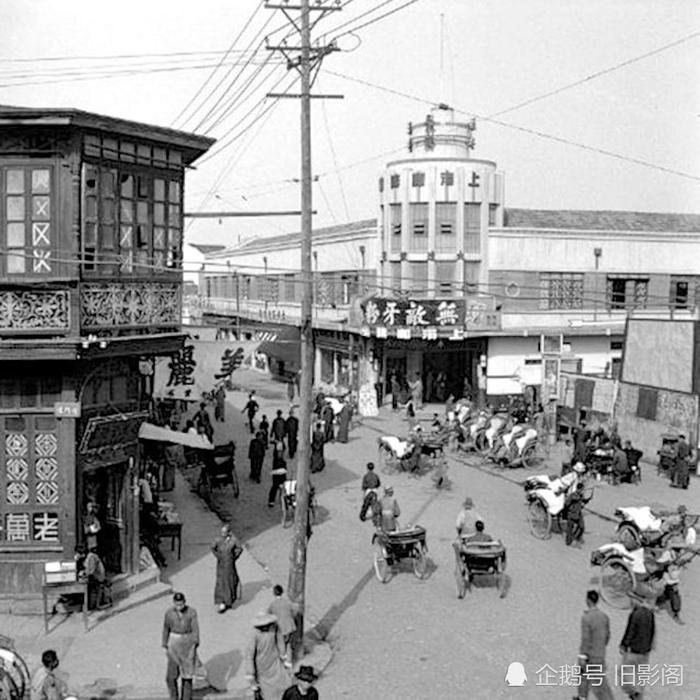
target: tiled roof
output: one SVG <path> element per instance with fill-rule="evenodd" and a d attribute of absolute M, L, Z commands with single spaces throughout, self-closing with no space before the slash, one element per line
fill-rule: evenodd
<path fill-rule="evenodd" d="M 301 243 L 301 232 L 294 232 L 274 236 L 254 238 L 238 246 L 226 249 L 221 253 L 236 253 L 247 252 L 261 248 L 282 247 Z M 366 219 L 312 230 L 312 239 L 315 241 L 359 233 L 367 229 L 377 229 L 377 219 Z"/>
<path fill-rule="evenodd" d="M 700 215 L 650 212 L 569 210 L 547 210 L 506 208 L 504 212 L 504 227 L 511 228 L 574 229 L 583 230 L 677 232 L 700 232 Z"/>

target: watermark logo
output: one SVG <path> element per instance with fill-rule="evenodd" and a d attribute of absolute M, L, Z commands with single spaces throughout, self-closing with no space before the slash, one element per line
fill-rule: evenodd
<path fill-rule="evenodd" d="M 527 677 L 524 666 L 521 662 L 514 661 L 509 664 L 505 677 L 505 681 L 508 686 L 521 687 L 527 683 Z"/>

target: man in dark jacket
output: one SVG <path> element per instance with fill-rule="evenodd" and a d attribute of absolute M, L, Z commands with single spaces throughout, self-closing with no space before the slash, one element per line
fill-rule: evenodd
<path fill-rule="evenodd" d="M 576 489 L 566 500 L 565 506 L 566 510 L 567 526 L 565 542 L 567 546 L 573 544 L 580 547 L 583 542 L 583 536 L 585 529 L 583 510 L 585 504 L 592 500 L 590 496 L 584 497 L 583 484 L 579 482 L 576 487 Z"/>
<path fill-rule="evenodd" d="M 298 443 L 298 433 L 299 423 L 294 414 L 294 409 L 290 409 L 288 417 L 285 422 L 285 432 L 287 440 L 287 444 L 289 459 L 293 458 L 296 452 Z"/>
<path fill-rule="evenodd" d="M 273 443 L 280 442 L 284 442 L 286 431 L 286 425 L 281 410 L 277 410 L 275 418 L 272 423 L 270 433 L 270 438 Z"/>
<path fill-rule="evenodd" d="M 633 447 L 630 440 L 625 440 L 623 449 L 627 457 L 628 464 L 632 473 L 636 471 L 637 477 L 637 481 L 641 483 L 641 471 L 639 466 L 639 462 L 644 452 Z"/>
<path fill-rule="evenodd" d="M 581 669 L 581 683 L 578 694 L 578 700 L 585 700 L 588 696 L 589 688 L 593 688 L 593 693 L 598 700 L 613 700 L 613 696 L 607 680 L 605 662 L 606 648 L 610 638 L 610 626 L 608 616 L 597 607 L 599 596 L 597 591 L 589 590 L 586 595 L 587 610 L 583 614 L 581 621 L 581 640 L 578 665 Z"/>
<path fill-rule="evenodd" d="M 630 480 L 631 470 L 629 466 L 626 453 L 620 446 L 615 446 L 613 454 L 613 459 L 611 467 L 612 473 L 613 484 L 617 484 L 621 482 L 629 482 Z"/>
<path fill-rule="evenodd" d="M 685 436 L 680 434 L 677 449 L 677 455 L 675 461 L 671 485 L 678 488 L 688 489 L 689 480 L 689 471 L 691 452 L 690 447 L 686 441 Z"/>
<path fill-rule="evenodd" d="M 250 474 L 250 480 L 260 483 L 262 468 L 266 450 L 259 431 L 251 441 L 249 446 Z"/>
<path fill-rule="evenodd" d="M 620 646 L 623 667 L 627 667 L 621 677 L 621 687 L 626 694 L 634 700 L 640 700 L 643 696 L 643 667 L 649 665 L 649 655 L 654 645 L 655 627 L 655 616 L 653 610 L 656 595 L 651 591 L 640 591 L 642 592 L 628 594 L 633 604 L 633 609 L 628 618 L 627 625 Z"/>

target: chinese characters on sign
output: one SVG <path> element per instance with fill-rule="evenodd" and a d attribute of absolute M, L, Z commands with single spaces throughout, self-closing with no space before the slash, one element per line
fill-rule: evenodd
<path fill-rule="evenodd" d="M 372 329 L 377 338 L 395 337 L 401 339 L 419 338 L 425 340 L 435 340 L 441 337 L 453 340 L 463 340 L 470 332 L 480 332 L 500 329 L 500 314 L 489 309 L 486 303 L 478 301 L 460 299 L 452 300 L 396 300 L 377 298 L 372 298 L 363 305 L 363 335 L 367 336 L 372 335 Z"/>
<path fill-rule="evenodd" d="M 608 676 L 608 683 L 614 682 L 616 686 L 632 687 L 637 686 L 683 686 L 683 666 L 670 664 L 647 664 L 633 665 L 622 664 L 615 665 L 614 672 Z M 606 673 L 601 665 L 589 665 L 583 669 L 579 666 L 573 665 L 565 665 L 557 667 L 546 664 L 535 672 L 535 685 L 542 686 L 579 687 L 584 677 L 592 687 L 602 685 Z"/>

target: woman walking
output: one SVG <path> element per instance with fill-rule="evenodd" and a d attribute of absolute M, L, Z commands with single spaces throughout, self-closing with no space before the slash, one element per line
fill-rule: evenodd
<path fill-rule="evenodd" d="M 231 530 L 230 525 L 224 524 L 221 530 L 221 534 L 212 547 L 212 551 L 217 560 L 216 571 L 216 580 L 214 594 L 214 601 L 220 614 L 232 607 L 237 598 L 237 590 L 239 583 L 239 578 L 236 567 L 236 561 L 242 553 L 243 549 Z"/>
<path fill-rule="evenodd" d="M 289 684 L 289 675 L 286 666 L 290 665 L 286 655 L 283 638 L 279 631 L 276 616 L 261 611 L 253 621 L 254 632 L 245 654 L 245 664 L 246 674 L 256 698 L 263 700 L 280 700 Z"/>

